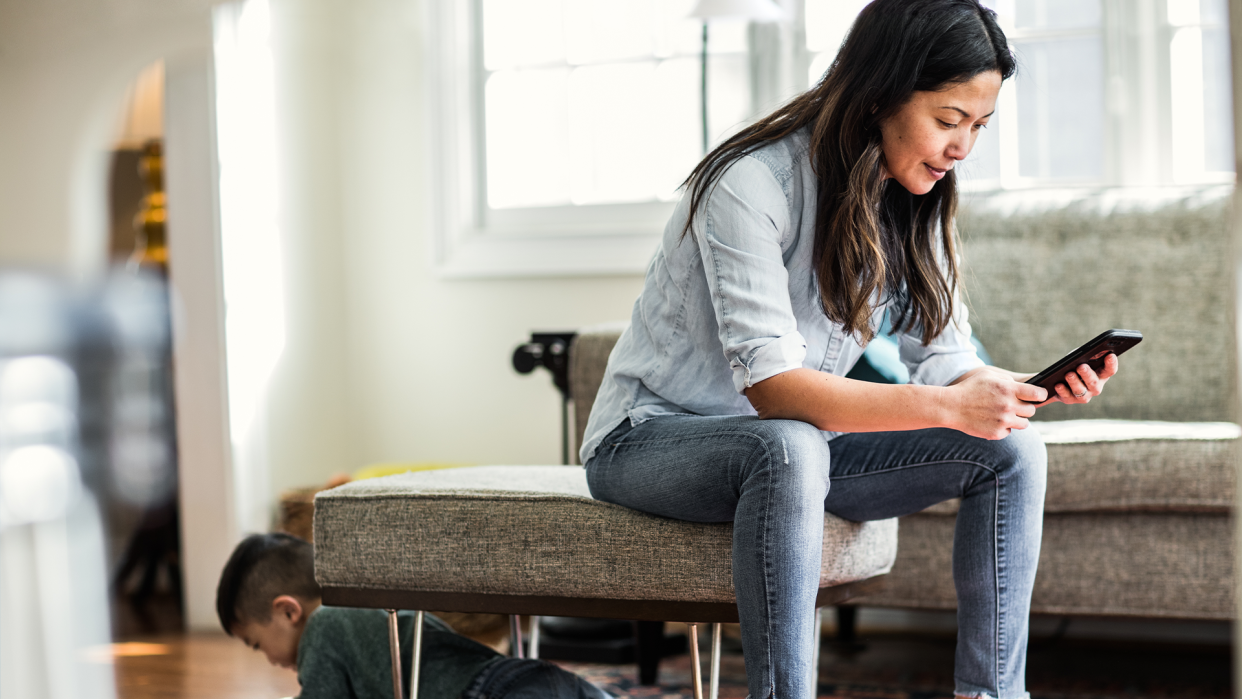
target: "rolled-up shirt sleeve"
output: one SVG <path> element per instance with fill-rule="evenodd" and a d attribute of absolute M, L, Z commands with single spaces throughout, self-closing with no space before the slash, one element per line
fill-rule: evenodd
<path fill-rule="evenodd" d="M 921 344 L 921 327 L 913 328 L 899 336 L 900 358 L 910 371 L 910 383 L 926 385 L 947 385 L 965 373 L 984 365 L 971 339 L 972 330 L 968 320 L 968 311 L 955 295 L 953 319 L 940 334 L 927 346 Z"/>
<path fill-rule="evenodd" d="M 738 160 L 713 184 L 693 223 L 692 234 L 698 245 L 719 330 L 719 339 L 732 372 L 735 389 L 740 393 L 752 385 L 783 372 L 801 367 L 806 357 L 806 341 L 799 331 L 790 299 L 788 273 L 784 263 L 782 245 L 789 228 L 789 204 L 779 183 L 767 166 L 748 155 Z"/>

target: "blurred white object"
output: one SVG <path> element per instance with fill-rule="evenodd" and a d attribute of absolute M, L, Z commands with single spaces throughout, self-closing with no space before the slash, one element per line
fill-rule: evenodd
<path fill-rule="evenodd" d="M 79 462 L 79 377 L 66 359 L 73 355 L 74 307 L 61 284 L 35 275 L 7 275 L 0 279 L 0 326 L 6 330 L 0 341 L 0 669 L 0 696 L 4 699 L 110 699 L 115 695 L 111 661 L 89 658 L 84 649 L 110 642 L 103 538 L 99 513 Z"/>
<path fill-rule="evenodd" d="M 786 12 L 772 0 L 700 0 L 688 16 L 706 19 L 745 19 L 758 22 L 769 22 L 782 21 L 788 19 Z"/>

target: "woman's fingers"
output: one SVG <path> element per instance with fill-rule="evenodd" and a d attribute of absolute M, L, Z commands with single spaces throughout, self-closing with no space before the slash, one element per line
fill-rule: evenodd
<path fill-rule="evenodd" d="M 1115 354 L 1111 353 L 1106 356 L 1103 369 L 1098 376 L 1101 381 L 1106 381 L 1118 372 L 1119 364 L 1119 357 Z"/>
<path fill-rule="evenodd" d="M 1063 383 L 1057 383 L 1055 389 L 1058 399 L 1065 404 L 1073 404 L 1079 401 L 1072 395 L 1072 394 L 1070 389 Z"/>
<path fill-rule="evenodd" d="M 1091 390 L 1084 381 L 1079 372 L 1090 371 L 1089 367 L 1083 365 L 1079 367 L 1077 372 L 1072 372 L 1066 375 L 1065 385 L 1071 395 L 1069 400 L 1074 403 L 1088 403 L 1092 395 Z M 1091 372 L 1092 379 L 1095 372 Z"/>

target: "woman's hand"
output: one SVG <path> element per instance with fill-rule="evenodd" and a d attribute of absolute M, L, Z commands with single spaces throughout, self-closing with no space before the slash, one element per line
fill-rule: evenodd
<path fill-rule="evenodd" d="M 1087 363 L 1081 365 L 1073 372 L 1067 374 L 1063 383 L 1058 383 L 1055 387 L 1056 395 L 1041 405 L 1057 401 L 1067 404 L 1086 404 L 1094 397 L 1100 395 L 1106 382 L 1118 372 L 1119 362 L 1117 355 L 1110 353 L 1105 359 L 1104 366 L 1101 372 L 1097 374 Z"/>
<path fill-rule="evenodd" d="M 1011 373 L 992 367 L 984 367 L 966 373 L 951 385 L 950 390 L 953 397 L 948 426 L 975 437 L 993 440 L 1006 438 L 1013 429 L 1026 429 L 1029 425 L 1028 419 L 1034 415 L 1039 404 L 1047 402 L 1047 391 L 1040 387 L 1018 381 Z"/>

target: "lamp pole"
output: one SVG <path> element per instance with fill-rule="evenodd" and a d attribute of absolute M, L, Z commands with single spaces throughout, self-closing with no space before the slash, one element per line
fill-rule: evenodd
<path fill-rule="evenodd" d="M 701 130 L 702 150 L 705 156 L 709 148 L 708 103 L 708 58 L 709 24 L 705 17 L 702 27 L 701 66 Z"/>
<path fill-rule="evenodd" d="M 774 0 L 699 0 L 688 16 L 703 20 L 701 54 L 701 140 L 702 150 L 705 155 L 709 152 L 710 140 L 708 110 L 708 67 L 709 21 L 714 20 L 723 20 L 727 19 L 766 22 L 783 21 L 786 17 L 784 10 Z"/>

